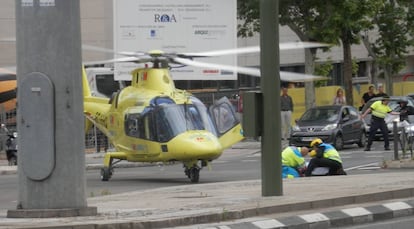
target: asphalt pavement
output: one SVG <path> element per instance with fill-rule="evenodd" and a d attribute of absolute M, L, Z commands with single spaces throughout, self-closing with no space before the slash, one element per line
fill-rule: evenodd
<path fill-rule="evenodd" d="M 76 229 L 97 228 L 168 228 L 192 225 L 196 228 L 328 228 L 366 223 L 406 216 L 412 216 L 414 212 L 414 171 L 411 161 L 404 160 L 386 164 L 389 168 L 404 167 L 404 173 L 401 169 L 385 173 L 341 176 L 309 177 L 283 180 L 283 195 L 279 196 L 263 197 L 261 180 L 256 180 L 177 186 L 87 198 L 88 207 L 97 207 L 98 212 L 97 216 L 43 218 L 7 218 L 7 211 L 0 212 L 0 228 L 72 228 Z M 86 167 L 90 169 L 96 169 L 100 166 L 97 162 L 96 153 L 86 156 Z M 0 174 L 16 173 L 17 168 L 13 166 L 7 166 L 5 160 L 0 160 Z M 260 143 L 254 142 L 242 142 L 233 146 L 234 149 L 250 147 L 260 148 Z M 326 211 L 331 207 L 338 207 L 334 210 Z M 308 209 L 311 213 L 302 213 Z M 211 226 L 199 226 L 206 223 Z"/>

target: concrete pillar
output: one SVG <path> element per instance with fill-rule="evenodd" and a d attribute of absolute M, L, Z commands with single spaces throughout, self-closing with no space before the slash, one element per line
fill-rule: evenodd
<path fill-rule="evenodd" d="M 61 216 L 92 215 L 96 214 L 96 208 L 87 208 L 85 189 L 86 185 L 85 172 L 83 99 L 82 94 L 81 65 L 80 4 L 78 0 L 17 0 L 16 5 L 16 30 L 18 93 L 18 107 L 19 157 L 18 161 L 19 179 L 19 197 L 17 210 L 8 210 L 8 217 L 52 217 Z M 58 209 L 65 209 L 60 214 Z"/>

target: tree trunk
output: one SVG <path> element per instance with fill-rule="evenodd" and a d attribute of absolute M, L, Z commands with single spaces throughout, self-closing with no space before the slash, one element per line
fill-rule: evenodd
<path fill-rule="evenodd" d="M 352 61 L 351 46 L 350 42 L 345 39 L 342 40 L 343 44 L 343 55 L 344 60 L 343 67 L 343 72 L 345 91 L 347 104 L 349 105 L 353 105 L 353 95 L 352 74 Z"/>
<path fill-rule="evenodd" d="M 312 81 L 308 81 L 310 82 L 305 82 L 305 100 L 306 110 L 311 108 L 315 106 L 315 99 L 314 82 Z M 313 74 L 314 72 L 315 65 L 314 58 L 316 53 L 316 49 L 305 49 L 305 73 L 308 74 Z"/>
<path fill-rule="evenodd" d="M 384 76 L 386 84 L 386 93 L 389 95 L 393 95 L 393 89 L 392 74 L 392 68 L 390 64 L 387 64 L 384 71 Z"/>

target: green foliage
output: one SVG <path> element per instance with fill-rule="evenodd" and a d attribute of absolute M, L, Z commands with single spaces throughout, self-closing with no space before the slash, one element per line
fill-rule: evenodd
<path fill-rule="evenodd" d="M 319 63 L 315 64 L 315 74 L 321 76 L 329 76 L 331 72 L 333 69 L 333 62 L 330 60 L 327 61 L 322 63 Z"/>
<path fill-rule="evenodd" d="M 315 75 L 324 76 L 328 77 L 331 73 L 333 69 L 333 62 L 330 60 L 327 61 L 322 63 L 316 63 L 315 66 L 315 72 L 314 70 Z M 314 84 L 315 87 L 319 87 L 326 86 L 327 82 L 326 80 L 322 80 L 320 81 L 316 81 Z"/>
<path fill-rule="evenodd" d="M 354 57 L 352 61 L 352 74 L 355 75 L 357 74 L 359 69 L 358 60 Z"/>
<path fill-rule="evenodd" d="M 287 25 L 303 41 L 313 41 L 324 42 L 338 45 L 341 44 L 344 50 L 344 61 L 343 72 L 346 94 L 347 96 L 352 94 L 351 89 L 352 75 L 358 71 L 356 61 L 352 61 L 352 56 L 350 48 L 351 44 L 360 44 L 360 33 L 368 31 L 378 31 L 378 37 L 372 45 L 372 49 L 376 56 L 378 64 L 384 69 L 388 76 L 390 76 L 402 69 L 405 63 L 405 57 L 408 48 L 414 44 L 414 5 L 412 0 L 332 0 L 328 1 L 314 0 L 279 0 L 279 21 L 281 25 Z M 260 0 L 238 0 L 238 17 L 242 22 L 238 27 L 238 36 L 245 37 L 251 36 L 260 31 L 260 16 L 259 12 L 260 4 Z M 323 76 L 327 70 L 316 70 L 315 73 Z M 347 101 L 352 103 L 353 97 L 347 97 Z M 387 85 L 391 85 L 391 81 L 387 81 Z"/>
<path fill-rule="evenodd" d="M 102 196 L 107 195 L 111 195 L 111 192 L 109 190 L 105 189 L 101 191 L 101 194 Z"/>
<path fill-rule="evenodd" d="M 260 9 L 259 11 L 260 1 L 258 0 L 239 0 L 237 1 L 238 13 L 238 17 L 242 22 L 242 24 L 238 24 L 238 31 L 237 33 L 238 37 L 249 37 L 253 36 L 255 32 L 259 32 L 260 30 Z"/>
<path fill-rule="evenodd" d="M 412 3 L 407 5 L 407 3 L 412 1 L 398 1 L 399 5 L 396 1 L 391 0 L 385 2 L 382 8 L 379 9 L 375 17 L 373 17 L 373 23 L 377 26 L 378 36 L 374 43 L 372 44 L 373 50 L 377 56 L 377 60 L 380 66 L 383 66 L 385 70 L 390 69 L 389 75 L 396 73 L 402 69 L 405 64 L 405 55 L 408 53 L 407 48 L 413 44 L 412 33 L 413 35 L 413 19 L 414 19 Z"/>

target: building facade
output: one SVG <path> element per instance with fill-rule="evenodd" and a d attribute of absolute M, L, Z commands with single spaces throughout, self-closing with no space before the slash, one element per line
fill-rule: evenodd
<path fill-rule="evenodd" d="M 82 44 L 87 45 L 113 50 L 113 0 L 89 0 L 85 1 L 80 1 L 81 11 L 81 24 Z M 0 68 L 16 66 L 15 21 L 15 0 L 3 0 L 0 4 Z M 176 82 L 177 87 L 185 89 L 194 88 L 238 88 L 260 86 L 260 79 L 248 76 L 240 75 L 238 81 L 213 81 L 209 82 L 208 80 L 180 81 Z M 358 60 L 359 70 L 355 76 L 354 83 L 368 83 L 372 82 L 370 64 L 371 60 L 365 47 L 361 44 L 352 46 L 352 54 L 354 58 Z M 327 53 L 318 52 L 318 61 L 322 62 L 329 59 L 334 64 L 334 68 L 332 72 L 332 80 L 327 84 L 332 85 L 343 85 L 342 68 L 342 63 L 343 55 L 341 47 L 334 47 Z M 281 69 L 285 71 L 304 72 L 304 50 L 280 51 L 280 63 Z M 104 60 L 113 58 L 112 54 L 102 52 L 83 49 L 83 62 Z M 238 65 L 242 66 L 257 67 L 260 65 L 260 54 L 254 54 L 242 55 L 238 57 Z M 280 42 L 286 42 L 299 41 L 299 38 L 287 27 L 279 27 Z M 249 38 L 238 38 L 238 47 L 251 46 L 259 44 L 259 35 Z M 195 53 L 198 50 L 190 50 Z"/>

